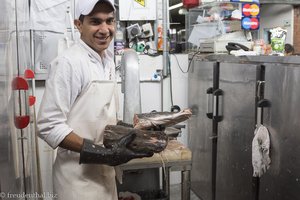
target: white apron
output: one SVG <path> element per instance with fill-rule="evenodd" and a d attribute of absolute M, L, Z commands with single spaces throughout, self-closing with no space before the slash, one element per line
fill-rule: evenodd
<path fill-rule="evenodd" d="M 79 158 L 80 154 L 75 152 L 69 151 L 59 147 L 57 152 L 57 156 L 54 164 L 53 173 L 54 194 L 57 194 L 59 200 L 118 200 L 115 179 L 115 173 L 114 168 L 106 165 L 92 164 L 79 164 Z M 75 133 L 84 138 L 93 140 L 95 144 L 103 145 L 103 133 L 104 129 L 107 124 L 116 124 L 116 83 L 112 81 L 92 81 L 87 88 L 81 95 L 74 104 L 71 110 L 67 124 L 72 128 L 73 128 Z"/>

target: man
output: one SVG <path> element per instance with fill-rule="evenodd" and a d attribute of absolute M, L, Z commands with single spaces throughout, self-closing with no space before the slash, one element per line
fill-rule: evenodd
<path fill-rule="evenodd" d="M 116 124 L 116 87 L 113 54 L 107 50 L 115 31 L 115 9 L 113 3 L 109 0 L 77 0 L 75 24 L 81 35 L 81 40 L 56 58 L 52 63 L 38 117 L 39 136 L 43 139 L 53 148 L 59 147 L 53 169 L 53 175 L 54 193 L 58 195 L 58 199 L 67 200 L 85 199 L 92 200 L 117 200 L 114 166 L 124 163 L 132 159 L 152 155 L 136 153 L 125 147 L 134 139 L 135 135 L 129 134 L 116 143 L 112 149 L 103 148 L 103 130 L 107 124 Z"/>

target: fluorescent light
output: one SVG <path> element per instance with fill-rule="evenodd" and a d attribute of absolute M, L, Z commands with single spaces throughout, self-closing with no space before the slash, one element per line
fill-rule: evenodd
<path fill-rule="evenodd" d="M 184 15 L 188 13 L 186 8 L 180 8 L 178 12 L 180 15 Z"/>
<path fill-rule="evenodd" d="M 179 3 L 174 5 L 168 8 L 170 9 L 168 10 L 172 10 L 183 6 L 183 3 Z"/>

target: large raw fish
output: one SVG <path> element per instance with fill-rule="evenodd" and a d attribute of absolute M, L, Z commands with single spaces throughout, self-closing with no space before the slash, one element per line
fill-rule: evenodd
<path fill-rule="evenodd" d="M 184 121 L 188 119 L 192 114 L 192 113 L 191 109 L 185 109 L 179 112 L 154 112 L 148 113 L 136 114 L 134 115 L 133 124 L 134 128 L 139 129 L 146 129 L 157 128 L 171 126 Z"/>
<path fill-rule="evenodd" d="M 168 136 L 162 131 L 141 130 L 132 128 L 133 127 L 128 127 L 120 125 L 107 125 L 104 131 L 104 146 L 107 148 L 111 148 L 115 143 L 118 139 L 130 133 L 134 133 L 136 135 L 135 139 L 127 146 L 132 150 L 137 152 L 150 153 L 158 153 L 162 151 L 166 148 L 168 141 Z"/>

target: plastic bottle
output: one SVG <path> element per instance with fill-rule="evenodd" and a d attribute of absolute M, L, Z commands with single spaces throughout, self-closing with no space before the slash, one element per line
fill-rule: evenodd
<path fill-rule="evenodd" d="M 114 47 L 115 55 L 122 55 L 124 51 L 125 43 L 123 31 L 122 29 L 119 21 L 117 21 L 116 33 L 115 34 Z"/>
<path fill-rule="evenodd" d="M 163 49 L 163 29 L 162 25 L 159 25 L 157 29 L 158 39 L 157 43 L 157 47 L 158 51 L 162 51 Z"/>

